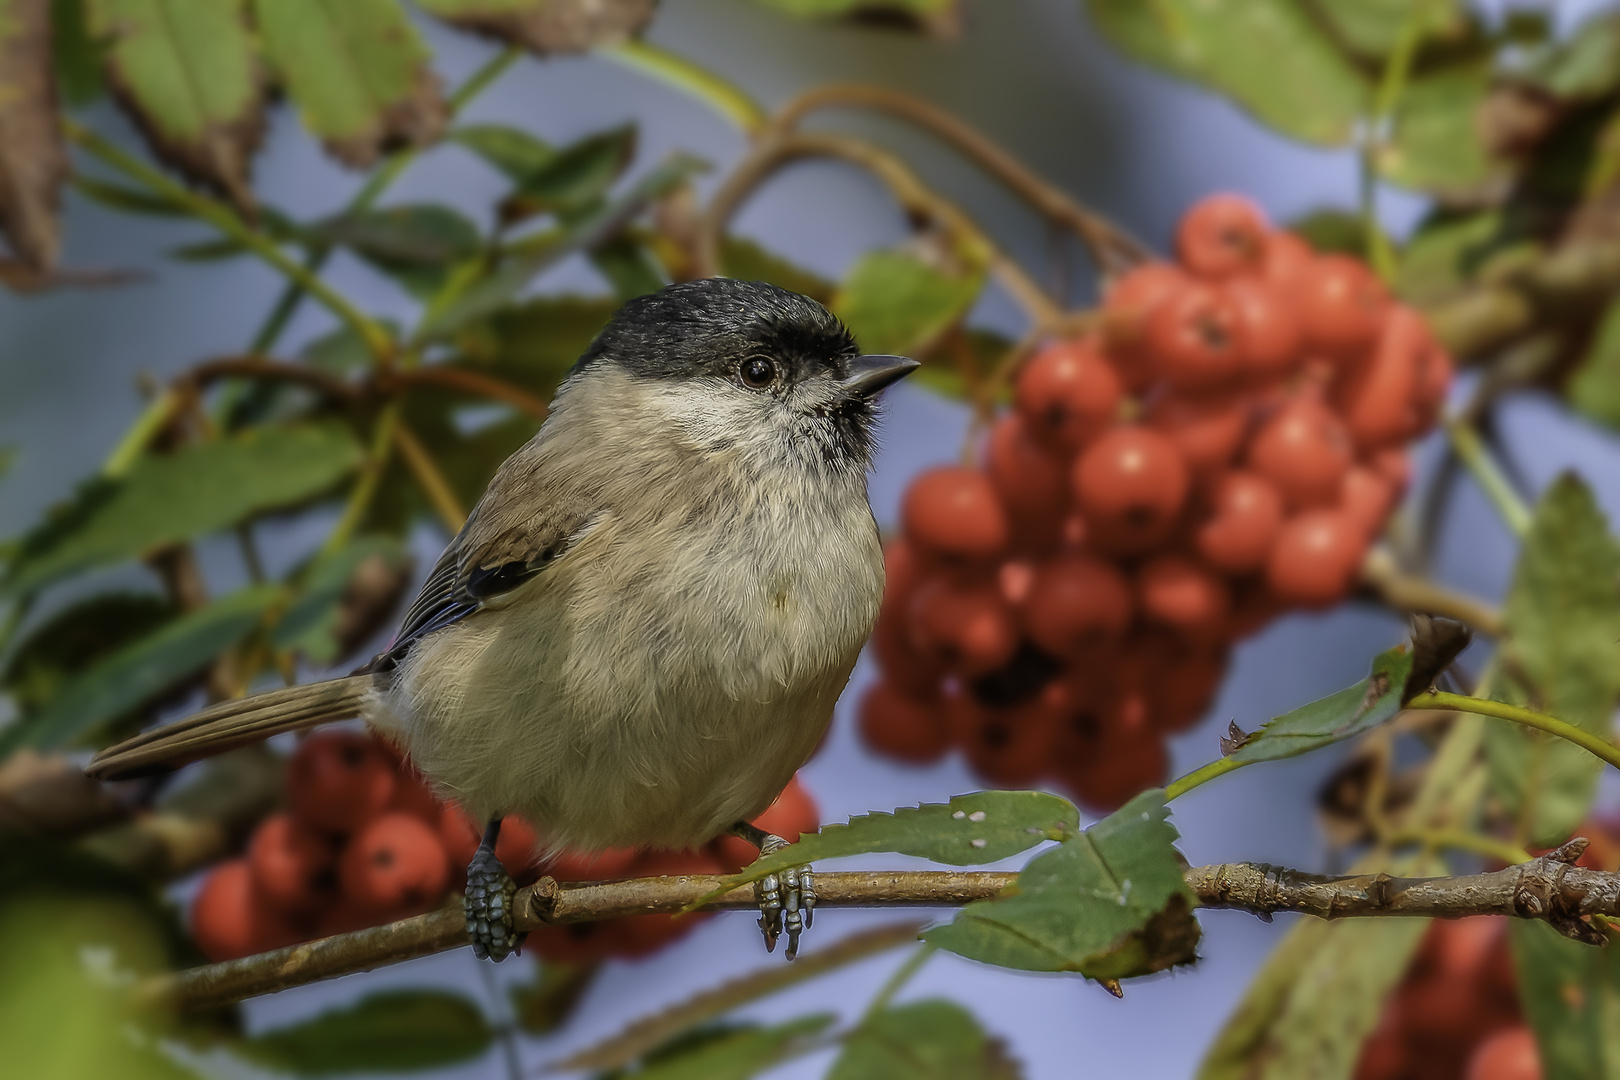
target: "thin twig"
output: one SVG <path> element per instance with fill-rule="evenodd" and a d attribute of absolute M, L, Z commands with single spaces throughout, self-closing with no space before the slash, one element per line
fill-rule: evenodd
<path fill-rule="evenodd" d="M 928 188 L 901 159 L 867 142 L 844 135 L 819 134 L 783 134 L 762 139 L 720 186 L 698 225 L 695 246 L 695 260 L 699 276 L 714 276 L 720 273 L 720 245 L 728 223 L 744 201 L 766 180 L 786 165 L 805 158 L 830 157 L 857 164 L 877 176 L 906 211 L 914 217 L 935 222 L 982 255 L 990 271 L 1040 328 L 1061 325 L 1065 313 L 1016 262 L 1004 254 L 956 205 Z"/>
<path fill-rule="evenodd" d="M 979 131 L 930 102 L 891 88 L 868 84 L 838 83 L 817 87 L 789 101 L 771 122 L 771 131 L 783 134 L 795 128 L 808 113 L 829 107 L 860 106 L 889 112 L 933 133 L 969 158 L 1048 218 L 1075 231 L 1104 274 L 1117 274 L 1153 257 L 1146 247 L 1103 216 L 1090 212 L 1036 174 Z"/>
<path fill-rule="evenodd" d="M 1576 744 L 1612 766 L 1620 769 L 1620 748 L 1603 739 L 1569 723 L 1524 707 L 1469 696 L 1430 690 L 1414 697 L 1404 704 L 1407 709 L 1437 709 L 1467 712 L 1511 721 L 1543 731 Z"/>
<path fill-rule="evenodd" d="M 1453 918 L 1486 913 L 1544 920 L 1566 935 L 1585 941 L 1601 940 L 1601 932 L 1583 920 L 1591 916 L 1620 916 L 1620 874 L 1573 866 L 1588 842 L 1578 837 L 1548 855 L 1500 871 L 1459 877 L 1401 879 L 1382 874 L 1337 877 L 1309 874 L 1264 864 L 1240 863 L 1192 868 L 1184 873 L 1201 906 L 1239 909 L 1257 913 L 1300 912 L 1326 918 L 1353 916 L 1419 916 Z M 466 945 L 465 918 L 458 901 L 430 914 L 235 960 L 156 977 L 137 988 L 141 1001 L 189 1010 L 207 1008 Z M 725 885 L 724 876 L 689 875 L 593 883 L 560 883 L 546 877 L 517 893 L 514 919 L 519 930 L 644 914 L 674 914 Z M 1019 875 L 1004 871 L 821 872 L 817 876 L 818 907 L 955 907 L 1000 896 Z M 754 909 L 758 903 L 751 886 L 724 892 L 706 906 L 712 909 Z"/>
<path fill-rule="evenodd" d="M 400 420 L 394 427 L 393 437 L 402 459 L 446 528 L 453 535 L 459 532 L 466 521 L 467 513 L 459 498 L 427 448 L 404 421 Z"/>
<path fill-rule="evenodd" d="M 1385 547 L 1375 547 L 1369 553 L 1362 566 L 1361 581 L 1375 591 L 1388 605 L 1402 611 L 1427 613 L 1455 619 L 1476 630 L 1493 637 L 1500 637 L 1505 631 L 1501 611 L 1484 601 L 1450 589 L 1424 578 L 1404 574 L 1399 571 L 1391 554 Z"/>
<path fill-rule="evenodd" d="M 476 371 L 441 365 L 428 365 L 395 372 L 379 377 L 377 381 L 379 389 L 389 392 L 396 387 L 437 386 L 461 391 L 471 395 L 505 402 L 534 417 L 544 419 L 548 414 L 549 408 L 547 402 L 516 385 Z"/>
<path fill-rule="evenodd" d="M 1479 485 L 1498 514 L 1516 537 L 1521 538 L 1528 532 L 1532 518 L 1532 514 L 1500 465 L 1490 453 L 1479 433 L 1473 426 L 1456 420 L 1451 420 L 1444 425 L 1451 447 Z"/>

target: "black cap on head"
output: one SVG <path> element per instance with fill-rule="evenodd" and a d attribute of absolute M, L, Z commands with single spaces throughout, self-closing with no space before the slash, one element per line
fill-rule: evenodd
<path fill-rule="evenodd" d="M 851 333 L 832 313 L 815 300 L 768 283 L 721 278 L 710 278 L 677 283 L 625 303 L 574 366 L 575 373 L 605 358 L 633 374 L 649 378 L 680 378 L 707 375 L 728 376 L 745 357 L 763 354 L 789 366 L 796 380 L 826 369 L 842 377 L 849 361 L 859 354 Z"/>

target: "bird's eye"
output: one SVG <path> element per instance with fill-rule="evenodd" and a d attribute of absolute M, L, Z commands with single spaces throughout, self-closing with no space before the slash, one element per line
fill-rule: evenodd
<path fill-rule="evenodd" d="M 772 383 L 776 374 L 776 366 L 768 359 L 756 356 L 743 361 L 739 369 L 739 376 L 745 385 L 754 389 L 763 389 Z"/>

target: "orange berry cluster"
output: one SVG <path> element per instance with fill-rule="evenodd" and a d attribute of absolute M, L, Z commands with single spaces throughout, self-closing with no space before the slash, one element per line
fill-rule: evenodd
<path fill-rule="evenodd" d="M 1326 608 L 1349 593 L 1365 554 L 1409 482 L 1405 445 L 1433 425 L 1453 369 L 1417 312 L 1396 302 L 1363 263 L 1344 255 L 1317 255 L 1296 235 L 1271 229 L 1255 205 L 1224 194 L 1196 204 L 1177 229 L 1178 263 L 1144 264 L 1110 288 L 1095 331 L 1041 348 L 1017 374 L 1013 406 L 990 430 L 979 467 L 939 467 L 915 477 L 902 500 L 902 535 L 886 548 L 888 584 L 873 646 L 885 679 L 863 699 L 860 723 L 868 745 L 905 761 L 929 762 L 956 745 L 985 781 L 1010 786 L 1056 780 L 1095 808 L 1112 808 L 1164 778 L 1168 761 L 1162 738 L 1197 721 L 1223 676 L 1229 645 L 1289 608 Z"/>
<path fill-rule="evenodd" d="M 482 827 L 452 802 L 442 802 L 387 743 L 362 733 L 338 730 L 317 733 L 302 740 L 288 762 L 285 783 L 286 809 L 261 821 L 241 857 L 216 865 L 204 880 L 190 908 L 190 930 L 201 952 L 217 962 L 429 912 L 465 885 L 465 870 L 480 842 Z M 589 855 L 565 852 L 542 858 L 533 828 L 517 817 L 505 817 L 495 853 L 515 880 L 525 884 L 543 873 L 565 881 L 736 871 L 758 857 L 752 846 L 729 836 L 692 852 L 610 851 Z M 529 942 L 541 956 L 578 961 L 646 955 L 685 934 L 700 917 L 639 916 L 574 927 L 547 928 L 530 935 Z M 759 821 L 760 827 L 791 839 L 817 827 L 817 808 L 795 779 Z"/>

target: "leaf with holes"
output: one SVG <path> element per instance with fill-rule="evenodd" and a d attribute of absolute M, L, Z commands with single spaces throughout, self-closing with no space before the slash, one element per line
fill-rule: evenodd
<path fill-rule="evenodd" d="M 1340 145 L 1348 142 L 1371 102 L 1371 82 L 1335 45 L 1329 33 L 1294 0 L 1088 0 L 1087 8 L 1104 35 L 1129 56 L 1226 94 L 1262 121 L 1290 136 L 1314 143 Z"/>
<path fill-rule="evenodd" d="M 966 905 L 952 922 L 924 931 L 924 939 L 946 950 L 989 964 L 1022 970 L 1076 972 L 1094 979 L 1119 979 L 1158 971 L 1194 961 L 1200 931 L 1192 912 L 1197 900 L 1184 881 L 1162 789 L 1143 792 L 1113 814 L 1030 861 L 1006 897 Z"/>
<path fill-rule="evenodd" d="M 846 323 L 865 352 L 908 355 L 925 350 L 967 313 L 984 285 L 983 269 L 967 269 L 954 273 L 941 270 L 903 251 L 875 251 L 863 255 L 841 284 L 830 307 Z"/>
<path fill-rule="evenodd" d="M 254 0 L 258 26 L 267 59 L 284 82 L 307 127 L 340 160 L 357 168 L 372 165 L 384 150 L 403 145 L 422 146 L 438 138 L 448 114 L 439 81 L 429 66 L 430 53 L 396 0 Z"/>
<path fill-rule="evenodd" d="M 349 1005 L 333 1008 L 301 1022 L 259 1033 L 239 1045 L 246 1059 L 298 1076 L 319 1076 L 357 1072 L 377 1073 L 427 1069 L 469 1061 L 484 1055 L 496 1036 L 477 1004 L 460 994 L 428 989 L 378 990 Z"/>
<path fill-rule="evenodd" d="M 226 528 L 258 512 L 298 504 L 322 494 L 358 466 L 363 453 L 350 428 L 338 423 L 259 428 L 215 443 L 190 446 L 169 455 L 145 457 L 118 479 L 97 478 L 84 485 L 73 499 L 20 539 L 17 553 L 0 582 L 0 596 L 17 596 L 81 571 L 122 561 L 170 544 Z"/>
<path fill-rule="evenodd" d="M 51 62 L 51 0 L 0 0 L 0 228 L 15 253 L 33 270 L 47 270 L 55 264 L 59 242 L 57 215 L 60 189 L 70 172 L 59 126 Z"/>
<path fill-rule="evenodd" d="M 1564 474 L 1549 487 L 1537 505 L 1503 610 L 1509 634 L 1501 653 L 1503 697 L 1514 698 L 1606 739 L 1620 686 L 1620 547 L 1587 486 L 1572 474 Z M 1536 845 L 1560 843 L 1587 813 L 1603 763 L 1576 745 L 1502 722 L 1486 728 L 1486 751 L 1494 791 L 1511 813 L 1520 815 Z"/>
<path fill-rule="evenodd" d="M 935 997 L 884 1009 L 864 1019 L 845 1039 L 843 1049 L 827 1075 L 829 1080 L 969 1080 L 1013 1080 L 1021 1072 L 1007 1056 L 1000 1040 L 989 1037 L 972 1012 L 953 1002 Z"/>
<path fill-rule="evenodd" d="M 1041 791 L 983 791 L 954 797 L 948 803 L 899 808 L 891 813 L 872 813 L 851 818 L 847 824 L 824 825 L 819 832 L 806 834 L 787 848 L 760 859 L 727 880 L 720 892 L 755 881 L 778 870 L 825 859 L 877 852 L 894 852 L 952 865 L 979 865 L 1004 859 L 1042 843 L 1070 836 L 1078 829 L 1078 811 L 1066 799 Z"/>
<path fill-rule="evenodd" d="M 247 27 L 246 0 L 86 0 L 91 33 L 107 42 L 106 65 L 113 87 L 140 125 L 155 153 L 191 178 L 220 190 L 240 207 L 251 207 L 254 201 L 248 182 L 249 161 L 262 136 L 264 92 L 255 47 Z"/>
<path fill-rule="evenodd" d="M 542 55 L 581 52 L 627 40 L 650 20 L 658 0 L 417 0 L 420 7 L 454 26 L 488 35 Z"/>
<path fill-rule="evenodd" d="M 129 712 L 203 669 L 219 655 L 236 645 L 258 626 L 264 614 L 283 597 L 280 586 L 268 585 L 247 588 L 182 616 L 106 657 L 80 674 L 40 712 L 25 717 L 0 732 L 0 756 L 23 745 L 55 750 L 75 743 L 100 726 Z"/>

